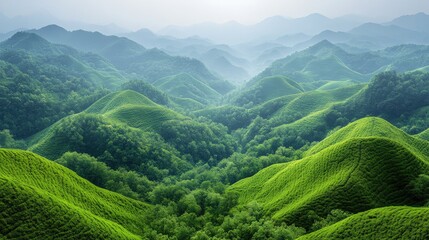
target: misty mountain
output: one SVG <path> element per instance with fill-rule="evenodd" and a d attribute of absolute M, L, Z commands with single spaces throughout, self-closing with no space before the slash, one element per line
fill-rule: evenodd
<path fill-rule="evenodd" d="M 185 27 L 173 26 L 167 27 L 160 31 L 161 34 L 170 35 L 182 38 L 195 35 L 213 40 L 214 42 L 233 43 L 240 43 L 258 40 L 278 38 L 285 35 L 304 33 L 302 34 L 313 35 L 327 29 L 335 31 L 347 31 L 363 23 L 352 18 L 337 18 L 331 19 L 319 14 L 312 14 L 305 17 L 293 19 L 280 16 L 276 16 L 268 18 L 256 24 L 248 26 L 240 24 L 236 22 L 228 22 L 223 24 L 207 23 L 194 25 Z"/>
<path fill-rule="evenodd" d="M 359 48 L 373 50 L 377 50 L 402 44 L 429 44 L 429 34 L 408 29 L 393 25 L 385 25 L 373 23 L 365 23 L 347 32 L 335 31 L 326 30 L 316 35 L 309 40 L 296 45 L 294 49 L 300 50 L 313 45 L 320 41 L 327 40 L 338 45 L 340 43 Z"/>
<path fill-rule="evenodd" d="M 399 17 L 388 23 L 386 24 L 389 25 L 394 25 L 419 32 L 424 32 L 429 33 L 429 28 L 428 30 L 429 22 L 429 15 L 428 15 L 424 13 L 418 13 L 414 15 L 407 15 Z"/>
<path fill-rule="evenodd" d="M 40 29 L 30 31 L 45 38 L 51 42 L 70 46 L 85 52 L 92 52 L 100 55 L 107 59 L 119 69 L 127 73 L 136 78 L 142 78 L 149 82 L 153 82 L 161 78 L 182 73 L 187 73 L 210 86 L 220 93 L 225 93 L 232 89 L 232 85 L 214 75 L 199 60 L 183 57 L 171 56 L 158 49 L 147 49 L 139 44 L 124 37 L 111 36 L 107 36 L 97 32 L 90 32 L 81 30 L 73 31 L 68 31 L 56 25 L 51 25 Z"/>

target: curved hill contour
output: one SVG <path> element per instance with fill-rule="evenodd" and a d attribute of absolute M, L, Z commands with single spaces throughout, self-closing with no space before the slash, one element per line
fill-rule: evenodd
<path fill-rule="evenodd" d="M 386 207 L 369 210 L 365 212 L 353 215 L 337 223 L 317 231 L 298 238 L 299 240 L 312 239 L 426 239 L 429 234 L 429 208 L 401 207 Z"/>
<path fill-rule="evenodd" d="M 421 174 L 427 174 L 429 170 L 427 152 L 420 151 L 426 142 L 405 135 L 402 140 L 393 140 L 381 137 L 352 137 L 331 145 L 321 143 L 325 148 L 310 156 L 294 162 L 273 165 L 262 170 L 250 178 L 244 179 L 231 186 L 228 190 L 238 192 L 240 196 L 240 203 L 244 204 L 254 200 L 260 202 L 270 215 L 277 219 L 307 227 L 311 226 L 311 220 L 305 217 L 309 211 L 314 211 L 320 216 L 326 216 L 332 209 L 340 209 L 355 213 L 373 208 L 394 205 L 411 205 L 420 204 L 420 200 L 415 196 L 411 189 L 411 182 Z M 382 132 L 389 131 L 389 127 L 386 123 Z"/>
<path fill-rule="evenodd" d="M 0 149 L 0 217 L 1 221 L 0 238 L 21 238 L 32 239 L 36 238 L 43 239 L 139 239 L 145 228 L 144 215 L 149 205 L 97 187 L 80 177 L 69 169 L 30 152 L 15 150 Z"/>

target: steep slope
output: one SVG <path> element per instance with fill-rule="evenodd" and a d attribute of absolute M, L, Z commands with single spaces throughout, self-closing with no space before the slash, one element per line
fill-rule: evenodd
<path fill-rule="evenodd" d="M 312 211 L 321 216 L 326 216 L 332 209 L 340 209 L 352 212 L 358 212 L 377 207 L 393 205 L 418 204 L 420 200 L 412 193 L 410 183 L 421 173 L 427 173 L 429 169 L 425 159 L 420 158 L 411 151 L 399 143 L 389 139 L 371 137 L 373 138 L 353 138 L 330 147 L 312 156 L 293 162 L 274 165 L 264 169 L 252 177 L 240 181 L 231 186 L 229 190 L 238 192 L 240 196 L 240 202 L 244 204 L 255 200 L 262 204 L 265 210 L 276 219 L 280 219 L 290 223 L 294 223 L 306 227 L 311 226 L 312 221 L 308 215 L 308 211 Z"/>
<path fill-rule="evenodd" d="M 206 104 L 212 101 L 219 99 L 221 95 L 209 86 L 190 75 L 185 73 L 167 77 L 166 77 L 154 82 L 154 86 L 173 96 L 181 98 L 189 98 L 197 101 L 201 103 Z"/>
<path fill-rule="evenodd" d="M 96 187 L 73 172 L 55 163 L 29 152 L 14 150 L 0 149 L 0 217 L 2 224 L 0 231 L 0 238 L 38 238 L 51 239 L 55 238 L 68 239 L 76 239 L 80 238 L 91 239 L 101 238 L 106 239 L 139 239 L 145 228 L 144 215 L 148 205 Z"/>
<path fill-rule="evenodd" d="M 306 239 L 425 239 L 429 234 L 429 230 L 428 226 L 429 222 L 429 208 L 398 207 L 385 207 L 370 210 L 365 212 L 356 214 L 337 223 L 312 233 L 303 236 L 297 239 L 303 240 Z"/>
<path fill-rule="evenodd" d="M 304 91 L 301 86 L 297 83 L 284 76 L 272 76 L 260 80 L 247 85 L 234 99 L 233 102 L 239 105 L 252 104 L 258 104 L 278 97 L 300 93 Z"/>

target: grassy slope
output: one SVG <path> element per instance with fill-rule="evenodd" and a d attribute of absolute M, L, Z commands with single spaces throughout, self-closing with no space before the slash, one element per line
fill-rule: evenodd
<path fill-rule="evenodd" d="M 370 210 L 362 213 L 356 214 L 344 220 L 315 232 L 302 236 L 299 240 L 310 239 L 426 239 L 429 234 L 429 208 L 399 207 L 384 207 Z"/>
<path fill-rule="evenodd" d="M 353 212 L 358 212 L 372 208 L 393 205 L 411 204 L 416 203 L 408 185 L 417 175 L 428 170 L 426 163 L 428 156 L 414 149 L 410 149 L 399 143 L 385 138 L 374 137 L 370 138 L 352 138 L 329 147 L 309 157 L 290 163 L 274 165 L 262 170 L 252 177 L 242 180 L 231 186 L 230 190 L 240 192 L 240 202 L 245 203 L 255 200 L 263 204 L 264 208 L 277 219 L 283 219 L 290 223 L 297 223 L 308 227 L 310 222 L 302 216 L 306 215 L 309 210 L 314 210 L 317 214 L 324 216 L 331 210 L 337 208 Z M 406 142 L 405 139 L 398 142 Z"/>
<path fill-rule="evenodd" d="M 251 99 L 249 100 L 255 103 L 260 103 L 279 97 L 287 95 L 295 94 L 303 92 L 303 90 L 300 85 L 293 81 L 283 76 L 274 76 L 270 77 L 267 77 L 252 83 L 238 96 L 237 101 L 239 102 L 243 102 L 242 98 L 247 100 L 249 95 L 255 97 L 255 99 Z"/>
<path fill-rule="evenodd" d="M 429 141 L 429 129 L 426 130 L 419 134 L 417 136 L 428 141 Z"/>
<path fill-rule="evenodd" d="M 0 149 L 0 217 L 1 221 L 0 238 L 13 238 L 17 237 L 51 239 L 138 239 L 138 235 L 145 229 L 143 217 L 148 205 L 99 188 L 86 181 L 70 170 L 30 152 L 15 150 Z"/>
<path fill-rule="evenodd" d="M 163 122 L 165 121 L 184 118 L 185 117 L 167 108 L 157 104 L 140 94 L 131 90 L 125 90 L 117 93 L 113 93 L 97 101 L 86 110 L 85 113 L 100 114 L 107 118 L 108 120 L 119 123 L 123 123 L 129 126 L 143 130 L 154 129 L 158 129 Z"/>
<path fill-rule="evenodd" d="M 353 122 L 337 131 L 308 150 L 306 154 L 308 156 L 316 153 L 328 147 L 340 142 L 345 141 L 351 138 L 362 137 L 383 137 L 393 139 L 412 151 L 415 154 L 422 158 L 429 157 L 429 142 L 413 137 L 402 131 L 383 119 L 375 117 L 367 117 Z"/>
<path fill-rule="evenodd" d="M 327 82 L 317 89 L 318 90 L 332 90 L 340 88 L 348 87 L 357 84 L 354 82 L 349 80 L 347 81 L 329 81 Z"/>
<path fill-rule="evenodd" d="M 285 116 L 290 116 L 299 114 L 299 118 L 311 115 L 328 108 L 334 104 L 344 101 L 358 92 L 364 85 L 354 85 L 352 86 L 326 91 L 318 90 L 277 98 L 266 102 L 252 109 L 260 114 L 265 118 L 273 118 L 274 121 L 285 124 L 284 119 Z"/>
<path fill-rule="evenodd" d="M 190 98 L 195 100 L 199 102 L 206 103 L 207 101 L 219 99 L 222 95 L 209 86 L 193 77 L 191 75 L 182 73 L 180 74 L 163 78 L 155 82 L 154 85 L 155 86 L 172 96 L 183 98 Z"/>
<path fill-rule="evenodd" d="M 185 117 L 175 112 L 153 102 L 144 96 L 131 90 L 122 91 L 110 94 L 97 101 L 81 114 L 95 114 L 102 115 L 106 121 L 122 124 L 143 130 L 158 129 L 164 121 L 176 119 L 184 119 Z M 68 118 L 74 118 L 80 114 L 72 115 L 60 120 L 48 128 L 40 132 L 33 136 L 28 140 L 29 144 L 29 150 L 48 157 L 58 156 L 67 151 L 69 148 L 62 138 L 55 138 L 55 130 L 62 127 L 62 122 Z"/>

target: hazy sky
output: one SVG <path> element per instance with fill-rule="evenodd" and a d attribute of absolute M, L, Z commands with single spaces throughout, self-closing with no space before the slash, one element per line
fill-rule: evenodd
<path fill-rule="evenodd" d="M 0 0 L 0 11 L 7 16 L 25 15 L 37 13 L 42 14 L 50 14 L 58 19 L 78 21 L 96 24 L 105 24 L 114 23 L 130 29 L 137 29 L 143 27 L 158 29 L 167 25 L 187 25 L 208 21 L 221 23 L 233 20 L 246 24 L 255 23 L 267 17 L 275 15 L 294 17 L 300 17 L 316 12 L 331 17 L 352 14 L 378 19 L 385 20 L 401 15 L 422 12 L 429 13 L 429 0 L 293 0 L 169 0 L 66 0 Z"/>

